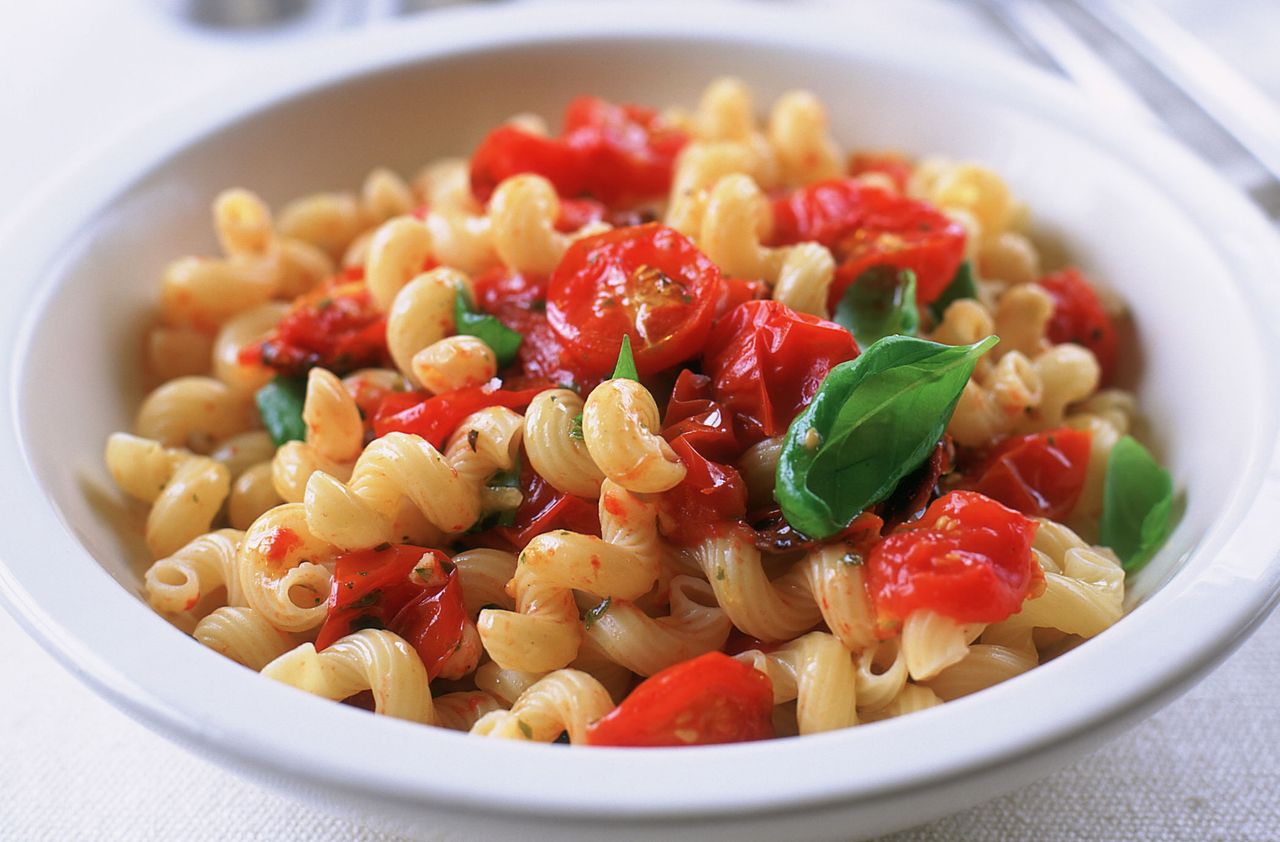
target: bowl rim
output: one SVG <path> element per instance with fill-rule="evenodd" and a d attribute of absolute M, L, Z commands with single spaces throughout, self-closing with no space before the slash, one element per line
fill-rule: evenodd
<path fill-rule="evenodd" d="M 452 56 L 587 39 L 685 38 L 819 50 L 852 51 L 891 68 L 920 71 L 928 63 L 964 69 L 970 88 L 1061 126 L 1107 152 L 1162 189 L 1203 232 L 1256 314 L 1245 340 L 1260 349 L 1276 350 L 1280 292 L 1268 290 L 1266 269 L 1280 264 L 1280 241 L 1260 212 L 1205 165 L 1155 130 L 1102 118 L 1069 86 L 1007 58 L 921 36 L 927 47 L 909 56 L 867 33 L 826 32 L 784 13 L 738 5 L 729 18 L 715 6 L 617 6 L 598 16 L 573 3 L 560 15 L 541 4 L 491 9 L 459 9 L 341 37 L 366 49 L 331 52 L 329 38 L 302 46 L 252 90 L 229 85 L 170 111 L 81 157 L 0 230 L 0 250 L 13 257 L 14 277 L 29 279 L 15 292 L 29 302 L 0 316 L 0 346 L 13 351 L 0 379 L 10 410 L 0 416 L 0 470 L 18 489 L 4 518 L 16 525 L 0 566 L 0 600 L 41 644 L 79 677 L 141 721 L 238 763 L 371 798 L 427 807 L 550 818 L 595 817 L 618 821 L 780 813 L 905 793 L 1023 758 L 1116 722 L 1204 673 L 1260 622 L 1280 594 L 1280 537 L 1265 517 L 1280 504 L 1277 396 L 1254 395 L 1247 475 L 1186 563 L 1201 560 L 1194 578 L 1186 568 L 1108 633 L 1108 647 L 1083 646 L 1009 683 L 904 719 L 802 739 L 683 750 L 676 775 L 667 750 L 573 750 L 481 740 L 362 713 L 260 679 L 188 640 L 115 582 L 81 545 L 48 498 L 26 453 L 18 399 L 25 386 L 25 352 L 51 291 L 36 288 L 63 256 L 59 248 L 154 168 L 201 138 L 255 114 L 348 80 Z M 1183 606 L 1202 605 L 1209 587 L 1217 609 L 1192 635 L 1168 635 Z M 726 776 L 726 768 L 775 766 L 786 763 L 787 776 Z M 1276 382 L 1275 354 L 1259 354 L 1250 362 L 1263 382 Z M 1116 679 L 1092 693 L 1063 680 L 1092 673 Z M 1055 699 L 1054 718 L 1017 702 L 1036 695 Z M 446 756 L 449 774 L 436 774 L 418 757 Z M 987 707 L 1001 710 L 1001 731 L 984 731 Z M 495 800 L 492 785 L 513 772 L 525 772 Z M 1162 658 L 1149 658 L 1149 635 L 1162 632 Z M 842 776 L 831 775 L 832 763 L 861 756 L 873 762 L 845 764 Z M 62 564 L 76 573 L 68 581 L 47 571 Z M 131 652 L 140 631 L 147 634 L 145 652 Z M 1127 670 L 1095 670 L 1128 659 Z"/>

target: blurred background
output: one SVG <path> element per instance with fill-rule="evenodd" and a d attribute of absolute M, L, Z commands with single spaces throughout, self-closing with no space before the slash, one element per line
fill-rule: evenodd
<path fill-rule="evenodd" d="M 0 186 L 7 198 L 0 222 L 20 221 L 25 201 L 46 179 L 179 103 L 231 85 L 251 86 L 298 42 L 327 38 L 335 51 L 352 49 L 359 31 L 437 15 L 458 0 L 45 0 L 6 3 L 0 30 Z M 64 672 L 0 611 L 7 692 L 0 693 L 0 839 L 399 840 L 368 827 L 361 819 L 324 816 L 254 787 L 186 753 L 126 719 Z M 894 838 L 895 842 L 953 839 L 980 840 L 1210 839 L 1273 840 L 1280 837 L 1280 765 L 1275 756 L 1280 724 L 1271 706 L 1280 686 L 1274 665 L 1280 653 L 1280 620 L 1273 619 L 1230 661 L 1184 698 L 1087 760 L 1008 797 Z M 1066 64 L 1102 109 L 1145 111 L 1138 118 L 1162 123 L 1261 203 L 1278 208 L 1276 186 L 1236 135 L 1205 120 L 1206 106 L 1113 42 L 1079 8 L 1155 7 L 1160 23 L 1139 27 L 1141 35 L 1161 36 L 1165 22 L 1177 26 L 1174 53 L 1212 102 L 1256 118 L 1244 131 L 1274 154 L 1280 133 L 1269 134 L 1270 111 L 1280 99 L 1280 4 L 1274 0 L 1098 0 L 1027 2 L 935 0 L 770 0 L 825 27 L 879 27 L 891 32 L 933 31 L 1060 71 Z M 1073 45 L 1043 43 L 1045 11 L 1074 23 L 1084 39 Z M 608 0 L 580 5 L 581 14 L 601 14 Z M 1094 79 L 1099 58 L 1115 77 Z M 486 0 L 487 7 L 544 0 Z M 1154 106 L 1132 105 L 1132 92 L 1145 95 Z"/>

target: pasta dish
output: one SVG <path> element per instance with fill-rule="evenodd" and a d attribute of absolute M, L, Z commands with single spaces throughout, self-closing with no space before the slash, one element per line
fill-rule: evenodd
<path fill-rule="evenodd" d="M 803 90 L 783 94 L 759 123 L 746 86 L 721 78 L 691 110 L 656 110 L 583 96 L 569 103 L 558 134 L 536 115 L 518 115 L 490 132 L 468 158 L 434 160 L 410 180 L 375 168 L 358 192 L 316 193 L 273 210 L 249 189 L 227 189 L 212 202 L 221 255 L 180 257 L 163 270 L 158 320 L 145 337 L 150 391 L 130 431 L 109 437 L 105 462 L 120 489 L 147 509 L 145 596 L 151 606 L 200 643 L 274 680 L 376 713 L 493 738 L 606 746 L 685 746 L 811 734 L 900 716 L 964 696 L 1024 672 L 1105 630 L 1122 616 L 1126 574 L 1141 568 L 1169 535 L 1173 492 L 1169 474 L 1131 434 L 1139 422 L 1134 396 L 1122 389 L 1127 321 L 1122 302 L 1073 266 L 1044 267 L 1029 232 L 1029 213 L 996 172 L 976 163 L 868 149 L 847 154 L 831 135 L 822 103 Z"/>

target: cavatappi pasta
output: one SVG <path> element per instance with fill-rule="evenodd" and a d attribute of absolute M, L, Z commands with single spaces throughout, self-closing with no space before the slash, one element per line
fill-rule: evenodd
<path fill-rule="evenodd" d="M 1167 476 L 1129 436 L 1138 412 L 1132 395 L 1116 387 L 1120 313 L 1108 309 L 1079 270 L 1046 271 L 1027 226 L 1028 210 L 996 172 L 978 163 L 841 149 L 820 100 L 804 90 L 783 94 L 761 120 L 741 81 L 713 81 L 694 110 L 658 112 L 582 96 L 569 105 L 561 135 L 528 114 L 495 129 L 469 158 L 432 161 L 410 180 L 378 167 L 356 192 L 315 193 L 273 209 L 248 188 L 227 189 L 211 203 L 221 255 L 179 257 L 162 273 L 158 323 L 147 334 L 145 360 L 154 384 L 130 430 L 109 437 L 106 466 L 125 495 L 148 506 L 146 601 L 202 644 L 279 682 L 393 717 L 494 738 L 601 745 L 685 745 L 823 732 L 900 716 L 984 690 L 1102 632 L 1122 616 L 1126 574 L 1152 554 L 1167 530 L 1167 506 L 1149 505 L 1138 527 L 1117 518 L 1134 481 L 1116 463 L 1140 458 L 1167 485 Z"/>

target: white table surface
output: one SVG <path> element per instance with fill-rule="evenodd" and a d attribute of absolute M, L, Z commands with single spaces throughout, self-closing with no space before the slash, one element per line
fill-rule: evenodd
<path fill-rule="evenodd" d="M 0 840 L 325 840 L 401 840 L 371 829 L 358 819 L 329 817 L 239 779 L 159 738 L 97 698 L 51 659 L 0 610 Z M 1085 760 L 1015 793 L 921 828 L 886 838 L 895 842 L 947 840 L 1280 840 L 1280 667 L 1280 616 L 1271 620 L 1214 674 L 1179 700 Z M 277 53 L 301 37 L 323 37 L 356 19 L 377 18 L 390 5 L 384 0 L 318 0 L 300 21 L 267 33 L 231 35 L 188 27 L 170 12 L 180 0 L 6 0 L 0 24 L 0 182 L 9 212 L 21 214 L 22 198 L 48 174 L 147 114 L 245 73 L 267 53 Z M 1273 95 L 1280 98 L 1280 53 L 1273 44 L 1280 27 L 1280 5 L 1271 0 L 1166 0 L 1165 7 Z M 852 26 L 864 14 L 901 16 L 904 25 L 943 29 L 958 36 L 994 40 L 990 25 L 960 4 L 918 0 L 896 4 L 828 0 L 797 12 L 845 16 Z"/>

